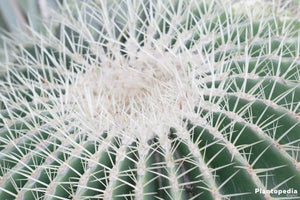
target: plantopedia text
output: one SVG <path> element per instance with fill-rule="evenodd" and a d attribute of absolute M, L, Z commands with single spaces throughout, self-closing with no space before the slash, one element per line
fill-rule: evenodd
<path fill-rule="evenodd" d="M 293 195 L 297 195 L 298 193 L 298 191 L 297 190 L 293 188 L 285 189 L 277 190 L 279 189 L 273 189 L 267 190 L 260 188 L 255 188 L 255 194 L 259 193 L 260 194 L 273 194 L 280 195 L 284 194 Z"/>

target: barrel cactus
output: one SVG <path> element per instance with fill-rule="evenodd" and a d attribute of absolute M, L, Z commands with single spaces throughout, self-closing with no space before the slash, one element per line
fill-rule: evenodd
<path fill-rule="evenodd" d="M 54 10 L 49 10 L 49 19 L 44 22 L 43 31 L 30 28 L 31 32 L 4 38 L 3 50 L 10 49 L 1 65 L 0 84 L 0 199 L 20 199 L 24 200 L 43 199 L 49 200 L 68 199 L 177 199 L 217 199 L 257 200 L 262 199 L 300 199 L 300 123 L 300 22 L 295 3 L 291 1 L 177 0 L 124 0 L 112 1 L 102 0 L 98 1 L 64 1 Z"/>

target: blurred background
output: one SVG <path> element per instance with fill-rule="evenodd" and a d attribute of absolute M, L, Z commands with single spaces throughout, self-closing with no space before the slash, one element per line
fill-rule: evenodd
<path fill-rule="evenodd" d="M 30 24 L 34 29 L 40 28 L 41 24 L 41 18 L 47 19 L 49 16 L 49 7 L 53 8 L 57 7 L 58 3 L 62 3 L 63 0 L 0 0 L 0 25 L 2 33 L 6 31 L 14 33 L 20 31 L 27 31 L 26 26 Z"/>
<path fill-rule="evenodd" d="M 25 32 L 29 32 L 28 26 L 37 30 L 42 30 L 42 20 L 47 20 L 50 16 L 49 12 L 49 8 L 57 8 L 59 3 L 63 3 L 63 0 L 0 0 L 0 61 L 5 59 L 6 56 L 4 51 L 8 47 L 5 47 L 4 42 L 6 36 L 19 36 Z"/>

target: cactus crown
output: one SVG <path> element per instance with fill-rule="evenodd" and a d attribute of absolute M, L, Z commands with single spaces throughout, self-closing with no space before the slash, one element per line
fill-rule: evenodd
<path fill-rule="evenodd" d="M 292 14 L 291 1 L 261 1 L 207 0 L 152 0 L 148 1 L 128 0 L 112 1 L 104 0 L 98 2 L 84 1 L 80 2 L 66 1 L 55 10 L 49 10 L 51 20 L 45 23 L 42 31 L 31 29 L 30 35 L 24 34 L 22 41 L 11 36 L 5 39 L 5 48 L 10 49 L 10 54 L 6 53 L 6 62 L 0 63 L 4 71 L 0 76 L 0 199 L 181 199 L 273 199 L 278 197 L 299 198 L 300 186 L 300 166 L 299 162 L 300 126 L 299 122 L 300 104 L 300 55 L 299 14 Z M 276 194 L 265 190 L 277 190 Z M 289 194 L 277 193 L 288 190 Z"/>

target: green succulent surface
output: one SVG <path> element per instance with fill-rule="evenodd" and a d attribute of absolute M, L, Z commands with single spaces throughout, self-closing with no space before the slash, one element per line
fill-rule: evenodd
<path fill-rule="evenodd" d="M 4 72 L 0 74 L 0 200 L 16 199 L 21 200 L 43 199 L 48 200 L 71 199 L 137 200 L 168 199 L 183 200 L 187 199 L 220 200 L 300 199 L 300 16 L 290 10 L 293 1 L 177 0 L 153 0 L 145 1 L 131 0 L 103 1 L 73 1 L 57 2 L 56 10 L 48 9 L 49 18 L 44 22 L 42 33 L 33 28 L 19 38 L 16 34 L 3 38 L 3 46 L 4 58 L 0 65 Z"/>

